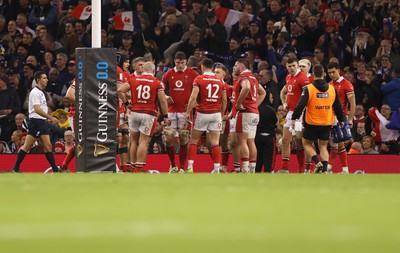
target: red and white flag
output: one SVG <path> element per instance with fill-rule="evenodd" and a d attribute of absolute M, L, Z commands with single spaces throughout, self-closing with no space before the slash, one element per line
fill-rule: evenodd
<path fill-rule="evenodd" d="M 79 4 L 73 9 L 70 15 L 71 17 L 82 20 L 85 20 L 89 18 L 91 14 L 92 10 L 91 5 L 81 4 Z"/>
<path fill-rule="evenodd" d="M 233 25 L 238 22 L 242 13 L 242 12 L 227 8 L 221 7 L 218 8 L 214 10 L 214 11 L 218 20 L 224 25 L 227 31 L 228 35 L 229 35 Z M 254 16 L 255 15 L 249 14 L 249 20 L 252 20 Z"/>
<path fill-rule="evenodd" d="M 134 31 L 133 13 L 130 11 L 126 12 L 122 12 L 117 14 L 113 17 L 114 23 L 114 29 L 117 30 Z"/>

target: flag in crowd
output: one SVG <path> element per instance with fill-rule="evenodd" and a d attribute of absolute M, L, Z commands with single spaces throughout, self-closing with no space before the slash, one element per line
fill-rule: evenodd
<path fill-rule="evenodd" d="M 91 5 L 81 4 L 79 4 L 73 9 L 70 15 L 72 17 L 77 19 L 84 20 L 88 19 L 91 15 L 92 10 Z"/>
<path fill-rule="evenodd" d="M 134 31 L 140 31 L 141 29 L 140 22 L 136 12 L 128 11 L 126 12 L 122 12 L 117 14 L 113 17 L 114 23 L 114 28 L 115 30 Z"/>
<path fill-rule="evenodd" d="M 223 7 L 220 7 L 214 10 L 218 20 L 224 25 L 227 31 L 228 35 L 229 35 L 233 25 L 238 22 L 242 13 L 242 12 L 227 8 Z M 249 15 L 249 20 L 252 20 L 254 17 L 254 15 L 250 14 Z"/>

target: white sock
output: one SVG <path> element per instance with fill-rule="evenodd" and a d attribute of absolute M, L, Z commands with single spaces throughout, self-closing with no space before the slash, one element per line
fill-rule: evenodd
<path fill-rule="evenodd" d="M 194 160 L 188 160 L 188 169 L 191 168 L 193 168 Z"/>
<path fill-rule="evenodd" d="M 256 163 L 252 162 L 250 163 L 249 164 L 249 169 L 251 173 L 255 173 L 255 171 Z"/>
<path fill-rule="evenodd" d="M 342 172 L 347 172 L 348 174 L 349 170 L 348 167 L 342 167 Z"/>
<path fill-rule="evenodd" d="M 227 172 L 227 166 L 223 165 L 222 167 L 221 165 L 221 171 L 226 172 Z"/>
<path fill-rule="evenodd" d="M 329 164 L 327 166 L 327 171 L 331 171 L 332 170 L 332 166 L 333 165 Z"/>
<path fill-rule="evenodd" d="M 242 171 L 246 173 L 250 172 L 249 171 L 249 162 L 248 161 L 244 161 L 243 163 L 242 161 Z"/>
<path fill-rule="evenodd" d="M 214 163 L 214 171 L 219 172 L 221 168 L 220 163 Z"/>

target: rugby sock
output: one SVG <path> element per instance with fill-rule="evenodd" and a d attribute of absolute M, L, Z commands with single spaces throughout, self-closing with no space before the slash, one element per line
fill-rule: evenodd
<path fill-rule="evenodd" d="M 249 163 L 249 169 L 251 173 L 255 173 L 256 161 L 254 160 L 250 160 Z"/>
<path fill-rule="evenodd" d="M 338 153 L 341 163 L 343 169 L 343 167 L 348 167 L 347 157 L 347 153 L 345 148 L 344 148 L 338 151 Z"/>
<path fill-rule="evenodd" d="M 328 164 L 333 165 L 333 162 L 334 160 L 338 154 L 338 149 L 334 148 L 331 148 L 329 155 L 329 157 Z"/>
<path fill-rule="evenodd" d="M 137 173 L 144 172 L 144 168 L 146 164 L 146 162 L 136 162 L 135 168 L 136 167 L 134 171 L 135 172 Z"/>
<path fill-rule="evenodd" d="M 315 154 L 312 158 L 312 161 L 316 164 L 320 163 L 319 162 L 318 156 L 316 155 Z"/>
<path fill-rule="evenodd" d="M 167 146 L 167 148 L 166 148 L 168 156 L 171 162 L 171 166 L 174 167 L 176 167 L 175 160 L 175 151 L 174 147 L 175 149 L 174 145 L 170 145 L 172 146 Z"/>
<path fill-rule="evenodd" d="M 46 158 L 51 166 L 53 170 L 53 172 L 58 172 L 59 170 L 56 164 L 53 153 L 51 152 L 46 152 L 45 154 Z"/>
<path fill-rule="evenodd" d="M 188 161 L 188 168 L 193 168 L 194 160 L 194 158 L 197 152 L 197 144 L 195 143 L 191 143 L 189 144 Z"/>
<path fill-rule="evenodd" d="M 242 165 L 242 172 L 246 172 L 245 173 L 249 172 L 249 158 L 243 158 L 241 159 Z"/>
<path fill-rule="evenodd" d="M 220 146 L 218 145 L 216 145 L 212 147 L 212 156 L 214 163 L 216 163 L 220 164 L 221 162 L 221 153 Z"/>
<path fill-rule="evenodd" d="M 223 166 L 227 167 L 228 166 L 229 158 L 229 151 L 224 151 L 226 152 L 222 152 L 222 163 L 221 161 L 222 166 Z"/>
<path fill-rule="evenodd" d="M 327 172 L 327 170 L 328 162 L 326 161 L 322 161 L 323 166 L 323 170 L 321 171 L 326 172 Z"/>
<path fill-rule="evenodd" d="M 65 170 L 67 169 L 69 164 L 71 161 L 75 156 L 75 144 L 68 152 L 68 153 L 64 160 L 62 164 L 61 169 Z"/>
<path fill-rule="evenodd" d="M 288 170 L 288 166 L 289 158 L 287 157 L 282 157 L 282 165 L 281 169 L 284 170 Z"/>
<path fill-rule="evenodd" d="M 235 162 L 233 163 L 234 169 L 233 171 L 240 172 L 240 163 L 239 162 Z"/>
<path fill-rule="evenodd" d="M 25 150 L 20 149 L 18 153 L 16 162 L 13 168 L 14 171 L 19 171 L 20 169 L 20 165 L 23 160 L 25 157 L 27 153 L 28 152 L 23 151 Z"/>
<path fill-rule="evenodd" d="M 187 157 L 188 159 L 188 146 L 186 145 L 180 145 L 180 151 L 179 155 L 180 161 L 180 168 L 183 169 L 185 168 Z"/>
<path fill-rule="evenodd" d="M 304 173 L 305 165 L 305 158 L 304 149 L 302 148 L 296 150 L 296 154 L 298 162 L 299 173 Z"/>
<path fill-rule="evenodd" d="M 308 170 L 306 171 L 311 172 L 311 168 L 312 164 L 311 162 L 306 162 L 305 165 L 305 170 Z M 305 172 L 300 172 L 299 170 L 299 173 L 303 173 Z"/>

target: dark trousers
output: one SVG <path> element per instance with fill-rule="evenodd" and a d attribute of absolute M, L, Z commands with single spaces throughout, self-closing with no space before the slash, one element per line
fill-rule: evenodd
<path fill-rule="evenodd" d="M 272 135 L 265 136 L 261 134 L 257 133 L 255 139 L 255 143 L 257 150 L 257 158 L 255 172 L 258 173 L 262 172 L 262 168 L 264 167 L 264 172 L 271 172 L 274 170 L 276 153 L 276 139 L 274 134 Z"/>

